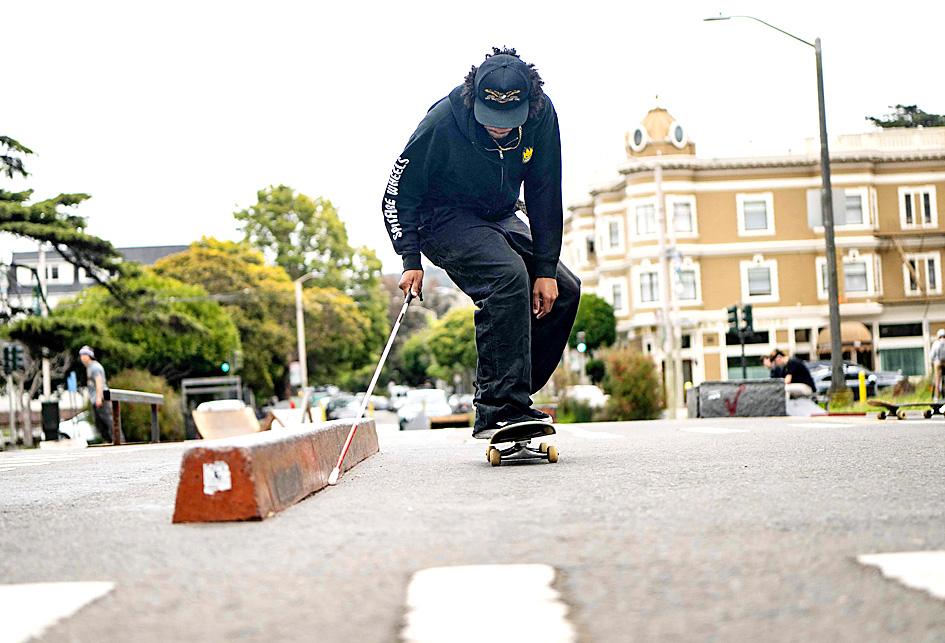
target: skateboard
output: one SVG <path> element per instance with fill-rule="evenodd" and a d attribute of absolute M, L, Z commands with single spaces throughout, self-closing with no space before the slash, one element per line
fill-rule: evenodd
<path fill-rule="evenodd" d="M 555 429 L 551 424 L 539 421 L 528 421 L 514 424 L 499 430 L 490 439 L 486 454 L 488 462 L 493 466 L 498 466 L 504 461 L 533 460 L 547 460 L 551 463 L 558 462 L 558 452 L 555 446 L 542 442 L 535 448 L 530 445 L 532 438 L 556 434 Z M 504 443 L 512 443 L 510 447 L 500 448 L 494 445 Z"/>
<path fill-rule="evenodd" d="M 943 415 L 943 407 L 945 407 L 945 400 L 922 402 L 914 402 L 898 404 L 889 403 L 877 400 L 867 400 L 867 404 L 884 409 L 878 412 L 877 419 L 884 420 L 890 415 L 894 415 L 901 420 L 906 418 L 906 414 L 905 409 L 909 408 L 924 409 L 923 416 L 928 419 L 935 415 Z"/>

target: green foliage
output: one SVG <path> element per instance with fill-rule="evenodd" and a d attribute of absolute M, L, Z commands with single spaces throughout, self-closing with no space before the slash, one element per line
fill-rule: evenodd
<path fill-rule="evenodd" d="M 655 365 L 648 357 L 630 348 L 610 350 L 603 356 L 606 366 L 606 375 L 603 380 L 602 387 L 610 396 L 600 419 L 607 421 L 656 419 L 663 405 L 661 384 Z"/>
<path fill-rule="evenodd" d="M 898 104 L 893 108 L 893 112 L 880 117 L 867 116 L 866 120 L 881 128 L 902 128 L 935 127 L 945 126 L 945 115 L 926 113 L 915 105 L 904 105 Z"/>
<path fill-rule="evenodd" d="M 588 360 L 585 368 L 585 372 L 589 377 L 592 384 L 597 385 L 602 381 L 606 373 L 606 366 L 604 360 L 594 358 Z"/>
<path fill-rule="evenodd" d="M 413 333 L 405 342 L 399 352 L 401 365 L 398 369 L 399 383 L 415 386 L 421 385 L 429 378 L 428 374 L 433 364 L 433 356 L 429 344 L 429 330 Z"/>
<path fill-rule="evenodd" d="M 433 376 L 450 382 L 455 374 L 466 376 L 476 368 L 477 354 L 475 341 L 474 308 L 470 307 L 451 310 L 431 326 L 427 339 L 434 362 L 429 371 Z"/>
<path fill-rule="evenodd" d="M 91 197 L 86 194 L 60 194 L 54 197 L 30 203 L 33 191 L 11 192 L 0 189 L 0 231 L 36 241 L 50 244 L 68 262 L 78 268 L 83 268 L 90 277 L 102 283 L 102 279 L 108 274 L 121 274 L 126 268 L 120 263 L 121 257 L 109 242 L 84 232 L 87 221 L 69 210 Z M 28 177 L 22 158 L 33 152 L 17 141 L 7 136 L 0 136 L 0 175 L 5 175 L 11 179 L 15 176 Z M 30 310 L 11 310 L 13 316 Z"/>
<path fill-rule="evenodd" d="M 590 352 L 602 346 L 611 346 L 616 339 L 616 322 L 613 307 L 600 297 L 590 293 L 582 293 L 580 299 L 577 315 L 569 339 L 569 346 L 575 349 L 577 345 L 577 333 L 581 331 L 585 332 L 585 342 Z"/>
<path fill-rule="evenodd" d="M 45 319 L 34 318 L 16 322 L 10 330 L 11 336 L 53 343 L 73 354 L 84 342 L 94 346 L 102 356 L 100 360 L 111 370 L 138 368 L 163 376 L 175 385 L 182 377 L 218 374 L 219 364 L 240 347 L 236 326 L 217 302 L 210 300 L 204 288 L 184 284 L 176 280 L 156 275 L 151 270 L 143 269 L 138 275 L 120 280 L 124 296 L 121 306 L 112 293 L 101 286 L 86 289 L 73 300 L 63 302 Z M 70 328 L 79 332 L 74 337 L 66 336 Z"/>
<path fill-rule="evenodd" d="M 233 213 L 246 241 L 284 269 L 292 280 L 310 273 L 314 276 L 305 286 L 337 289 L 354 299 L 369 322 L 368 331 L 363 340 L 368 353 L 378 352 L 390 330 L 386 314 L 386 298 L 380 287 L 381 264 L 374 251 L 363 247 L 355 249 L 350 246 L 345 226 L 330 200 L 319 197 L 314 199 L 284 184 L 257 191 L 257 204 Z"/>
<path fill-rule="evenodd" d="M 557 413 L 557 423 L 582 423 L 591 422 L 593 418 L 593 410 L 589 404 L 585 401 L 564 398 L 558 406 Z"/>
<path fill-rule="evenodd" d="M 189 250 L 160 259 L 154 266 L 155 273 L 190 284 L 201 285 L 220 302 L 237 326 L 243 351 L 243 367 L 239 374 L 260 398 L 268 398 L 277 393 L 284 393 L 289 361 L 295 359 L 294 306 L 293 286 L 287 273 L 280 266 L 267 266 L 263 254 L 247 244 L 204 238 L 191 244 Z"/>
<path fill-rule="evenodd" d="M 307 362 L 310 384 L 323 384 L 334 383 L 338 378 L 376 362 L 380 355 L 371 339 L 371 322 L 352 298 L 332 288 L 311 287 L 305 290 L 303 295 L 306 336 Z"/>
<path fill-rule="evenodd" d="M 164 394 L 164 404 L 158 407 L 158 417 L 161 441 L 179 441 L 185 439 L 184 420 L 181 408 L 180 397 L 164 378 L 150 374 L 146 370 L 126 369 L 109 378 L 109 388 Z M 129 442 L 142 442 L 151 440 L 151 413 L 149 405 L 122 403 L 121 408 L 121 420 L 123 433 Z"/>

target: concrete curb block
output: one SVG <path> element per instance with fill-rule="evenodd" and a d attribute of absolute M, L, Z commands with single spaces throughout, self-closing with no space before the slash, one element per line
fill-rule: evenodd
<path fill-rule="evenodd" d="M 264 519 L 290 506 L 326 486 L 351 426 L 351 421 L 340 420 L 317 425 L 299 424 L 282 430 L 257 433 L 231 438 L 205 441 L 189 449 L 183 454 L 173 522 L 207 522 Z M 380 450 L 373 418 L 359 421 L 358 429 L 344 463 L 344 472 Z"/>

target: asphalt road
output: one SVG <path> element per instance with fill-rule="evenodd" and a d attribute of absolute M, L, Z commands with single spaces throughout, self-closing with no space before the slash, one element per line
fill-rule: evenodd
<path fill-rule="evenodd" d="M 945 423 L 941 419 L 900 422 L 841 418 L 812 420 L 776 419 L 670 421 L 562 426 L 555 438 L 561 462 L 489 467 L 483 443 L 469 439 L 467 430 L 399 432 L 381 427 L 381 452 L 350 471 L 340 483 L 263 522 L 179 526 L 170 523 L 182 445 L 91 449 L 20 467 L 37 452 L 0 455 L 0 584 L 51 581 L 112 581 L 115 591 L 47 630 L 44 641 L 397 641 L 404 624 L 406 589 L 413 573 L 432 567 L 480 564 L 541 563 L 557 570 L 555 584 L 580 641 L 945 641 L 945 602 L 890 580 L 855 561 L 858 554 L 945 549 Z M 492 604 L 488 590 L 465 608 L 482 616 L 510 607 Z"/>

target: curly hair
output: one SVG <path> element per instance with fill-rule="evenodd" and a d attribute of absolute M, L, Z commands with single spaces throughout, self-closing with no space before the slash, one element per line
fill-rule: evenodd
<path fill-rule="evenodd" d="M 545 96 L 542 88 L 544 82 L 539 74 L 535 65 L 531 63 L 526 63 L 529 72 L 530 100 L 528 119 L 532 118 L 543 108 L 545 101 Z M 479 66 L 473 65 L 464 80 L 462 94 L 466 107 L 472 109 L 475 98 L 475 78 Z M 486 54 L 485 59 L 498 55 L 510 55 L 522 60 L 515 48 L 504 48 L 492 47 L 492 54 Z"/>

